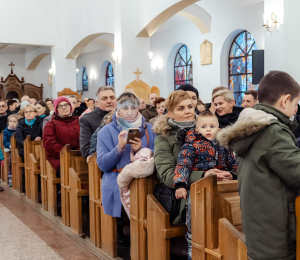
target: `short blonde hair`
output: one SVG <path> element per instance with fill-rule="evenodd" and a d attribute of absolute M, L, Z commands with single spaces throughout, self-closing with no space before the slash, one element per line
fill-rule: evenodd
<path fill-rule="evenodd" d="M 11 118 L 16 118 L 17 120 L 17 122 L 20 118 L 21 117 L 17 114 L 10 114 L 12 115 L 8 116 L 8 124 Z"/>
<path fill-rule="evenodd" d="M 178 104 L 184 100 L 189 99 L 191 100 L 192 99 L 190 95 L 185 91 L 181 90 L 178 90 L 171 93 L 170 93 L 165 102 L 165 104 L 167 111 L 172 112 L 173 112 L 175 108 Z"/>
<path fill-rule="evenodd" d="M 36 112 L 37 112 L 37 108 L 33 105 L 32 104 L 28 104 L 26 105 L 21 109 L 20 110 L 18 113 L 20 117 L 20 118 L 24 118 L 24 113 L 27 108 L 30 107 Z"/>
<path fill-rule="evenodd" d="M 215 118 L 218 122 L 218 119 L 216 115 L 210 111 L 205 111 L 203 112 L 197 116 L 196 121 L 197 124 L 200 120 L 201 122 L 201 119 L 210 117 Z"/>
<path fill-rule="evenodd" d="M 220 96 L 223 96 L 225 101 L 229 103 L 233 101 L 234 103 L 235 101 L 235 99 L 233 95 L 230 91 L 226 90 L 221 90 L 219 91 L 213 95 L 212 101 L 214 102 L 214 99 Z"/>

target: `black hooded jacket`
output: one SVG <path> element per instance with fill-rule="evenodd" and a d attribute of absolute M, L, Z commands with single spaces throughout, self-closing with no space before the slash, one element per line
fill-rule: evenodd
<path fill-rule="evenodd" d="M 234 106 L 233 108 L 233 112 L 231 113 L 226 114 L 222 116 L 220 116 L 216 113 L 215 113 L 218 118 L 219 124 L 219 128 L 221 128 L 221 129 L 233 124 L 236 122 L 239 116 L 239 115 L 244 108 L 242 107 L 238 107 Z"/>

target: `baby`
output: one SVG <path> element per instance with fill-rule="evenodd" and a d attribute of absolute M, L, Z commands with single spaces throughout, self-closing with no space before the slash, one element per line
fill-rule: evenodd
<path fill-rule="evenodd" d="M 233 153 L 225 148 L 218 145 L 217 141 L 215 139 L 219 129 L 219 124 L 216 115 L 208 111 L 206 111 L 199 115 L 196 120 L 196 130 L 190 130 L 186 133 L 185 142 L 180 151 L 175 170 L 174 181 L 174 186 L 176 190 L 175 195 L 177 199 L 183 198 L 187 200 L 187 205 L 186 224 L 188 228 L 187 236 L 189 260 L 191 257 L 191 211 L 190 206 L 191 206 L 189 194 L 187 191 L 189 188 L 188 180 L 192 171 L 204 171 L 203 177 L 212 174 L 218 174 L 218 181 L 225 180 L 231 180 L 236 177 L 237 165 Z"/>

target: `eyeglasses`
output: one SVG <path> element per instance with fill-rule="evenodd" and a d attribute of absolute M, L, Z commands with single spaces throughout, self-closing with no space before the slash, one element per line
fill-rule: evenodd
<path fill-rule="evenodd" d="M 67 103 L 63 105 L 58 105 L 59 110 L 60 109 L 64 108 L 68 108 L 70 105 Z"/>
<path fill-rule="evenodd" d="M 35 112 L 35 111 L 25 111 L 24 114 L 36 113 Z"/>
<path fill-rule="evenodd" d="M 3 105 L 1 106 L 0 107 L 1 108 L 5 108 L 7 106 Z"/>

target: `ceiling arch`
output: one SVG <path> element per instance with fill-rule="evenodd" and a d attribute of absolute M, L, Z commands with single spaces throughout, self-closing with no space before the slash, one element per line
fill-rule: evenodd
<path fill-rule="evenodd" d="M 49 55 L 51 54 L 49 53 L 43 53 L 39 55 L 34 58 L 29 65 L 28 64 L 27 70 L 35 70 L 38 65 L 43 59 Z"/>

